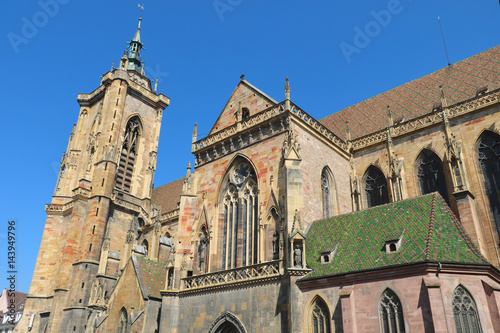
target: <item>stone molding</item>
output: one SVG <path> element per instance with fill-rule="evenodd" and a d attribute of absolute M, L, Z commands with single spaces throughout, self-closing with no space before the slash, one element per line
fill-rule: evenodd
<path fill-rule="evenodd" d="M 494 104 L 500 102 L 500 89 L 497 89 L 488 93 L 453 105 L 445 108 L 450 119 L 463 115 Z M 412 133 L 434 125 L 441 124 L 443 121 L 441 110 L 437 112 L 432 112 L 404 122 L 394 125 L 394 136 L 400 136 Z M 369 146 L 384 142 L 388 140 L 386 128 L 353 140 L 351 141 L 352 147 L 355 150 L 363 149 Z"/>
<path fill-rule="evenodd" d="M 182 279 L 182 287 L 181 294 L 189 294 L 203 292 L 216 289 L 230 289 L 272 281 L 276 281 L 282 278 L 283 276 L 280 272 L 280 265 L 283 260 L 272 261 L 233 269 L 198 275 L 193 276 Z"/>
<path fill-rule="evenodd" d="M 311 129 L 345 153 L 347 153 L 348 148 L 348 144 L 337 136 L 318 121 L 296 105 L 290 102 L 290 110 L 285 108 L 286 100 L 260 112 L 239 123 L 234 124 L 193 143 L 192 152 L 195 156 L 195 167 L 196 167 L 230 154 L 248 146 L 289 130 L 291 127 L 291 117 L 298 122 L 307 128 Z"/>

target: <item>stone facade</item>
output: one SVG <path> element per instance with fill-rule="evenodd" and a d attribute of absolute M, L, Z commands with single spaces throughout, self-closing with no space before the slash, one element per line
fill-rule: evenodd
<path fill-rule="evenodd" d="M 379 304 L 387 288 L 400 300 L 402 314 L 399 331 L 454 332 L 453 295 L 459 285 L 473 297 L 482 331 L 500 331 L 499 236 L 478 157 L 478 140 L 484 131 L 499 133 L 500 96 L 497 80 L 485 91 L 481 82 L 470 89 L 478 94 L 447 97 L 447 88 L 425 100 L 442 103 L 431 110 L 395 121 L 390 109 L 381 111 L 386 124 L 364 130 L 331 117 L 318 121 L 291 102 L 288 78 L 285 87 L 285 101 L 276 102 L 242 77 L 207 137 L 198 140 L 196 124 L 191 148 L 195 160 L 194 173 L 189 165 L 185 177 L 152 190 L 162 113 L 170 99 L 153 91 L 149 80 L 135 67 L 130 70 L 129 61 L 137 65 L 136 54 L 123 57 L 119 67 L 102 76 L 101 84 L 92 94 L 79 94 L 79 119 L 71 134 L 52 201 L 45 209 L 48 215 L 24 315 L 15 331 L 20 332 L 269 332 L 311 332 L 320 321 L 324 332 L 384 332 Z M 423 195 L 419 171 L 419 155 L 424 149 L 437 155 L 442 165 L 442 177 L 451 209 L 442 213 L 459 237 L 445 251 L 469 251 L 475 259 L 442 263 L 435 259 L 402 262 L 358 271 L 319 274 L 316 263 L 335 259 L 343 244 L 329 244 L 314 258 L 309 244 L 316 221 L 334 221 L 352 213 L 360 224 L 373 202 L 366 174 L 370 166 L 380 170 L 383 179 L 380 191 L 387 187 L 387 201 L 379 203 L 404 202 Z M 494 59 L 486 66 L 491 73 L 500 72 L 500 51 L 498 47 L 474 57 Z M 406 246 L 409 237 L 387 234 L 387 244 L 374 244 L 375 252 L 386 246 Z M 430 242 L 432 231 L 419 238 Z M 410 223 L 410 216 L 402 214 L 400 218 Z M 357 238 L 348 243 L 362 243 Z"/>

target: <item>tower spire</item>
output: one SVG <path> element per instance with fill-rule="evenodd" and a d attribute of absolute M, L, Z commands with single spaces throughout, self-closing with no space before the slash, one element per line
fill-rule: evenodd
<path fill-rule="evenodd" d="M 128 42 L 129 46 L 128 55 L 128 70 L 133 70 L 137 72 L 142 74 L 142 66 L 140 54 L 142 48 L 143 50 L 143 45 L 140 38 L 140 32 L 142 19 L 142 15 L 140 16 L 138 25 L 137 30 L 131 42 Z M 141 6 L 141 14 L 143 8 Z"/>

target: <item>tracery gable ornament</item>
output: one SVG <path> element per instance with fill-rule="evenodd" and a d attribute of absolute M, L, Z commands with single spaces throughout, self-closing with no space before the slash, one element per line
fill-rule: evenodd
<path fill-rule="evenodd" d="M 301 150 L 300 145 L 298 141 L 298 135 L 294 133 L 292 129 L 289 129 L 285 134 L 285 136 L 282 147 L 282 155 L 283 161 L 286 160 L 301 160 L 301 156 L 300 152 Z"/>

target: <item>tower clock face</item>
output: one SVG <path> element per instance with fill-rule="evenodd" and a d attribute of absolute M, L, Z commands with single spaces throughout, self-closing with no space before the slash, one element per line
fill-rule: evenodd
<path fill-rule="evenodd" d="M 250 174 L 250 169 L 248 165 L 243 163 L 238 165 L 235 169 L 233 173 L 233 182 L 237 185 L 239 185 L 243 183 L 247 178 Z"/>

